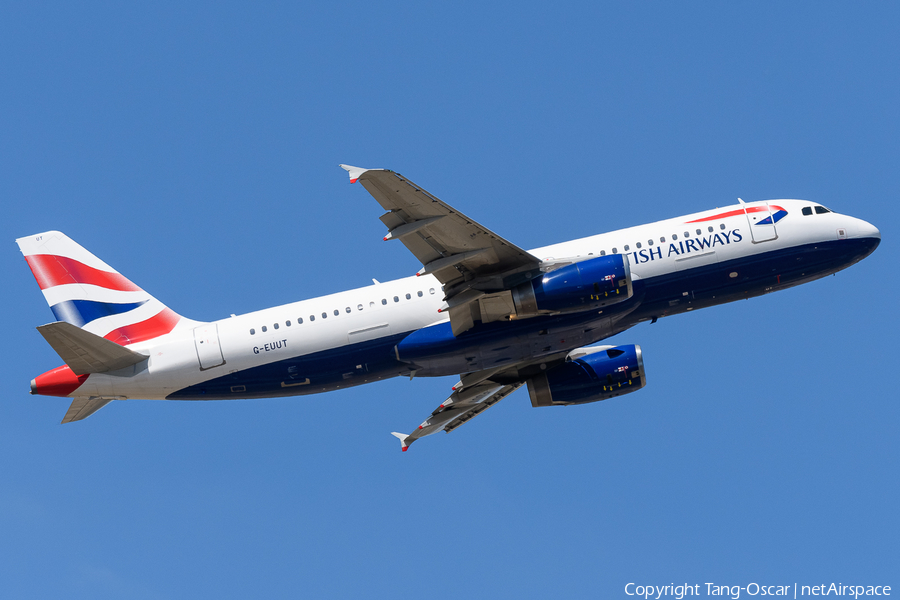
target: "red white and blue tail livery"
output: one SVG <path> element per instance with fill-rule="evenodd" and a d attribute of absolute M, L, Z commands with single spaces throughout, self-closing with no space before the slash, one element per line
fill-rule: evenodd
<path fill-rule="evenodd" d="M 56 319 L 73 325 L 124 346 L 154 339 L 171 332 L 183 320 L 180 316 L 62 233 L 51 231 L 17 240 L 18 245 L 34 275 Z"/>
<path fill-rule="evenodd" d="M 16 240 L 56 320 L 37 329 L 66 363 L 31 380 L 32 394 L 73 398 L 63 423 L 86 418 L 113 400 L 142 399 L 214 400 L 314 394 L 398 376 L 417 377 L 460 376 L 451 393 L 411 434 L 394 433 L 404 451 L 418 438 L 459 427 L 519 388 L 527 387 L 533 407 L 580 404 L 608 399 L 639 390 L 646 384 L 642 350 L 638 345 L 600 346 L 594 344 L 643 322 L 780 290 L 836 273 L 867 257 L 880 243 L 880 231 L 865 221 L 836 213 L 815 202 L 787 199 L 747 202 L 526 251 L 496 234 L 393 171 L 342 166 L 384 209 L 385 240 L 400 240 L 423 265 L 410 277 L 266 309 L 213 322 L 195 321 L 182 317 L 64 234 L 52 231 Z"/>

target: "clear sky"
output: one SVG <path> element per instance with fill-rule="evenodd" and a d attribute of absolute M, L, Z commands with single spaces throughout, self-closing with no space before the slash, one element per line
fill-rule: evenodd
<path fill-rule="evenodd" d="M 900 156 L 900 9 L 896 3 L 443 3 L 143 3 L 6 3 L 0 9 L 0 222 L 3 323 L 0 444 L 0 590 L 8 598 L 625 598 L 624 584 L 855 584 L 900 586 L 897 224 Z M 874 255 L 845 272 L 795 289 L 637 327 L 613 339 L 643 346 L 648 387 L 619 399 L 579 407 L 535 409 L 521 390 L 462 428 L 422 440 L 404 454 L 389 431 L 409 431 L 446 398 L 454 379 L 402 379 L 304 398 L 201 403 L 132 401 L 114 403 L 82 423 L 60 426 L 68 400 L 28 396 L 29 379 L 62 363 L 34 328 L 53 319 L 13 239 L 51 229 L 62 230 L 181 314 L 206 321 L 415 273 L 420 266 L 401 244 L 382 242 L 381 209 L 360 185 L 351 186 L 338 163 L 391 168 L 523 248 L 535 247 L 746 200 L 804 197 L 878 225 L 884 240 Z"/>

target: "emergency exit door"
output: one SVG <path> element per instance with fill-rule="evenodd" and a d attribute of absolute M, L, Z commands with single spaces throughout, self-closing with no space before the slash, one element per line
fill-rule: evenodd
<path fill-rule="evenodd" d="M 194 328 L 195 345 L 200 366 L 200 370 L 204 370 L 216 367 L 225 363 L 219 340 L 216 324 L 210 324 Z"/>

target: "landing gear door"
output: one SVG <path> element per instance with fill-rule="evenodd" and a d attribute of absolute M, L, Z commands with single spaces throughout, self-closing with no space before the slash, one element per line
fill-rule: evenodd
<path fill-rule="evenodd" d="M 221 365 L 225 363 L 220 344 L 217 329 L 217 325 L 215 323 L 196 327 L 194 331 L 195 345 L 200 366 L 200 370 L 207 370 Z"/>
<path fill-rule="evenodd" d="M 775 223 L 775 218 L 770 205 L 766 202 L 765 204 L 748 207 L 740 198 L 739 200 L 747 218 L 753 244 L 774 240 L 778 238 Z"/>

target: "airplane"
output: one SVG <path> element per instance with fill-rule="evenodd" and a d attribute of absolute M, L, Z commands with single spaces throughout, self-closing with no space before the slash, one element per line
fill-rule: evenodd
<path fill-rule="evenodd" d="M 747 202 L 525 251 L 479 224 L 394 171 L 339 165 L 387 211 L 380 217 L 388 231 L 383 240 L 400 240 L 424 266 L 413 276 L 209 322 L 192 320 L 178 314 L 65 235 L 54 230 L 16 240 L 57 321 L 36 328 L 66 364 L 33 378 L 31 394 L 73 398 L 62 423 L 82 420 L 114 400 L 136 399 L 195 400 L 249 399 L 321 393 L 394 377 L 460 376 L 451 393 L 411 434 L 394 433 L 405 452 L 414 441 L 440 431 L 451 432 L 524 385 L 534 407 L 587 404 L 634 392 L 647 385 L 640 345 L 593 345 L 643 322 L 782 290 L 838 272 L 870 255 L 880 243 L 880 231 L 868 222 L 832 211 L 816 202 L 792 199 Z"/>

